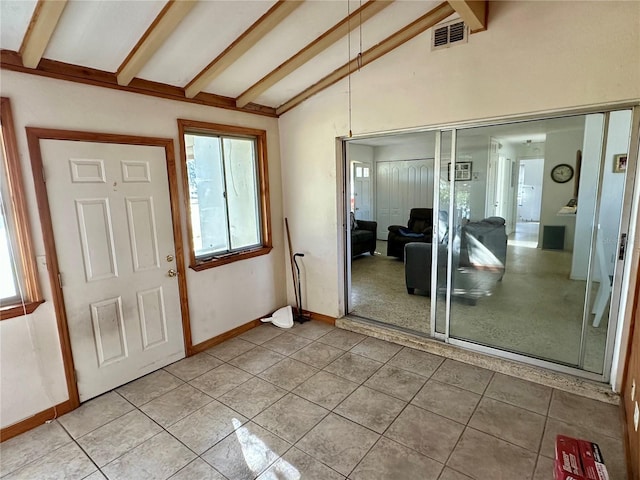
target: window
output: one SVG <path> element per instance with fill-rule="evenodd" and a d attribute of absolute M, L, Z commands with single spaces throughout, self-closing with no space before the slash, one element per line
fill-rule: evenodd
<path fill-rule="evenodd" d="M 234 261 L 266 254 L 272 249 L 271 241 L 266 150 L 266 131 L 184 120 L 178 120 L 183 168 L 183 182 L 187 208 L 190 239 L 190 267 L 199 270 L 229 263 Z"/>
<path fill-rule="evenodd" d="M 0 150 L 1 157 L 0 176 L 0 321 L 33 312 L 42 301 L 40 295 L 35 258 L 33 253 L 19 158 L 9 99 L 2 96 L 0 107 L 0 138 L 2 146 Z"/>

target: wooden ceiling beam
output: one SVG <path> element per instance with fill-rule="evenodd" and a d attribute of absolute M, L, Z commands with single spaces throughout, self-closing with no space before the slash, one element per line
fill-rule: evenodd
<path fill-rule="evenodd" d="M 390 5 L 393 1 L 370 0 L 323 34 L 317 38 L 245 91 L 237 99 L 237 106 L 241 108 L 254 100 L 271 87 L 313 58 L 363 23 Z"/>
<path fill-rule="evenodd" d="M 40 61 L 49 43 L 68 0 L 39 0 L 32 15 L 31 20 L 24 37 L 19 52 L 22 58 L 23 65 L 28 68 L 36 68 Z"/>
<path fill-rule="evenodd" d="M 252 25 L 194 78 L 185 86 L 185 94 L 187 98 L 193 98 L 205 88 L 219 75 L 236 61 L 276 26 L 302 4 L 302 1 L 284 0 L 278 0 L 267 12 Z"/>
<path fill-rule="evenodd" d="M 276 114 L 280 115 L 290 110 L 305 100 L 339 81 L 358 69 L 374 61 L 442 21 L 455 12 L 448 2 L 443 2 L 426 14 L 385 39 L 362 54 L 359 59 L 354 59 L 347 63 L 288 101 L 276 109 Z"/>
<path fill-rule="evenodd" d="M 193 9 L 197 2 L 193 0 L 169 0 L 158 15 L 151 24 L 117 70 L 116 75 L 118 84 L 124 86 L 128 85 L 137 74 L 142 70 L 145 65 L 174 31 L 187 14 Z"/>
<path fill-rule="evenodd" d="M 465 23 L 470 29 L 471 33 L 481 32 L 487 30 L 487 22 L 488 2 L 485 0 L 449 0 L 449 3 L 460 16 Z"/>

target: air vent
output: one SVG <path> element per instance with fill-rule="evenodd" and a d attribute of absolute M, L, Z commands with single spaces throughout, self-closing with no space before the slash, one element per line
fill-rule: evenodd
<path fill-rule="evenodd" d="M 458 44 L 467 43 L 468 39 L 468 31 L 467 27 L 462 20 L 458 19 L 453 21 L 452 21 L 435 26 L 432 30 L 432 50 L 437 50 L 449 47 Z"/>

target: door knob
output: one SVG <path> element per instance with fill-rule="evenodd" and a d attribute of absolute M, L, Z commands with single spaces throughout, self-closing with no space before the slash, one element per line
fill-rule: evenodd
<path fill-rule="evenodd" d="M 178 274 L 178 272 L 173 269 L 169 269 L 167 274 L 168 274 L 169 277 L 176 277 Z"/>

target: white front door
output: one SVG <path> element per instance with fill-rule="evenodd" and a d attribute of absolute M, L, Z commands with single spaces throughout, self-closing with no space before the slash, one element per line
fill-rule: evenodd
<path fill-rule="evenodd" d="M 184 357 L 184 346 L 178 282 L 175 276 L 176 264 L 165 150 L 161 147 L 52 140 L 41 140 L 44 171 L 62 287 L 80 400 L 87 400 Z"/>

